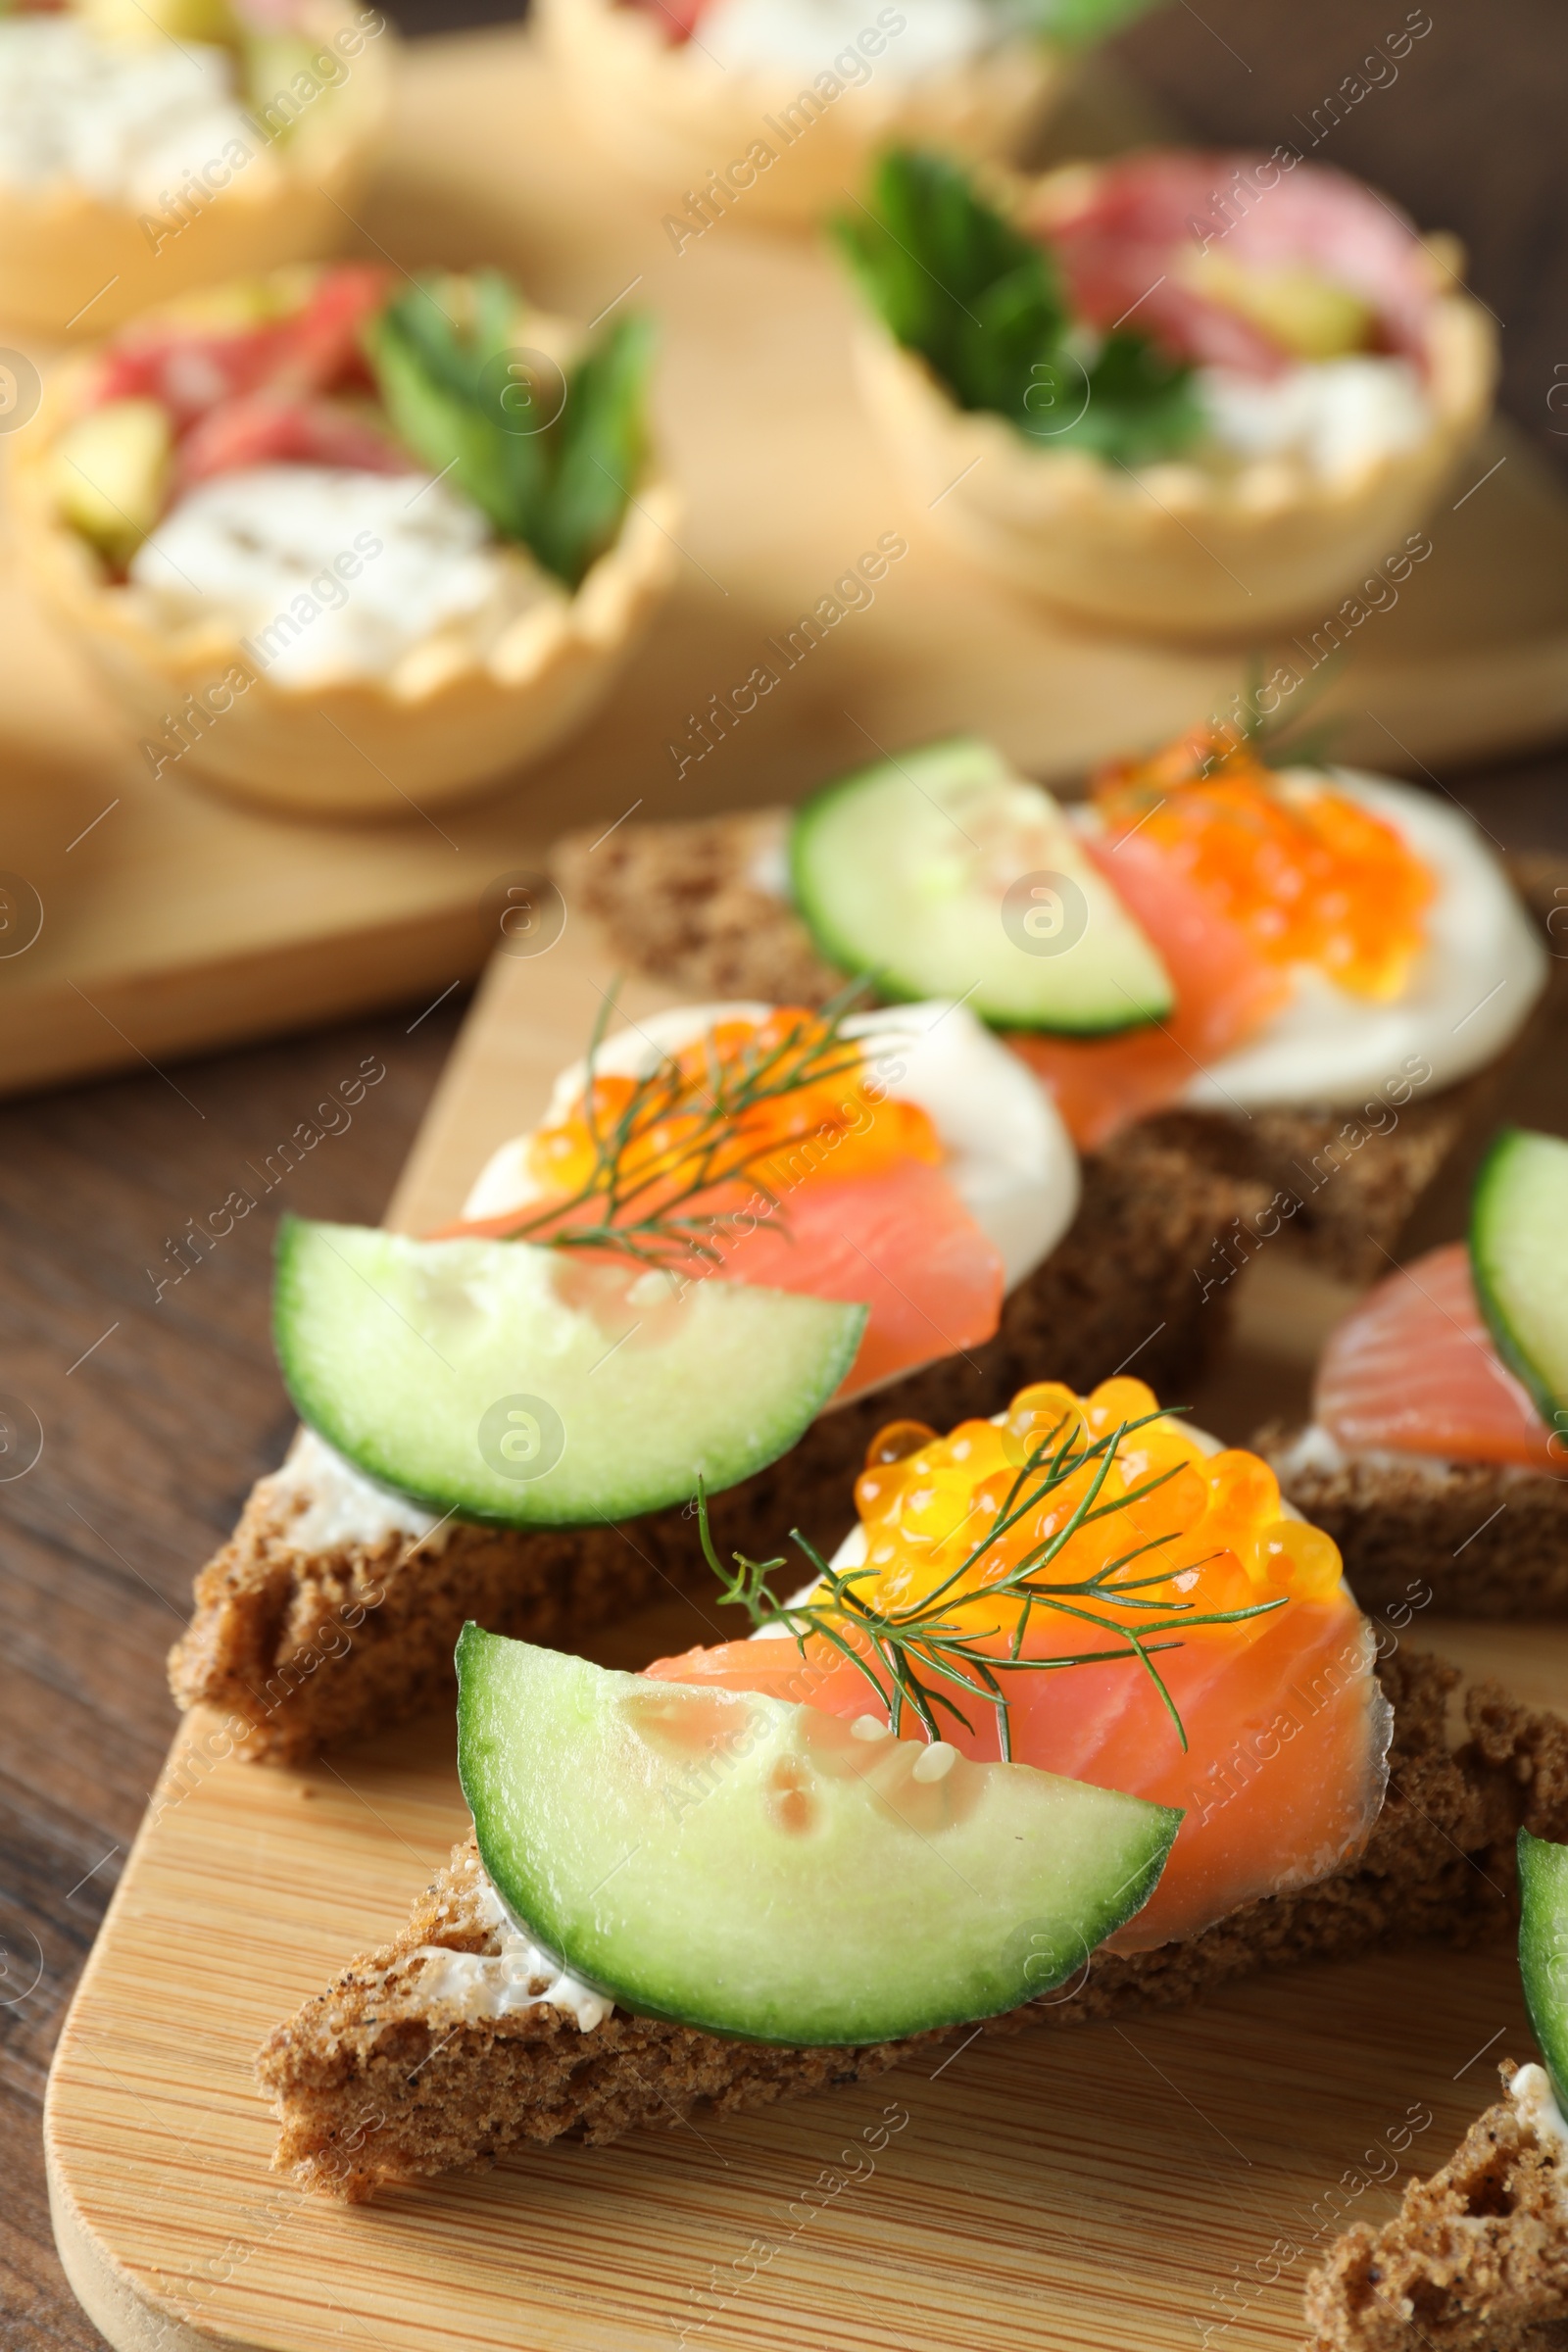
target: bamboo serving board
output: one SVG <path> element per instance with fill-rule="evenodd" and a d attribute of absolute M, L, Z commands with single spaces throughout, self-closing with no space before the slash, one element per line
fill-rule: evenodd
<path fill-rule="evenodd" d="M 676 254 L 660 219 L 672 203 L 635 190 L 578 133 L 524 34 L 504 30 L 421 43 L 405 57 L 388 171 L 357 228 L 359 249 L 408 266 L 500 262 L 548 306 L 591 319 L 622 303 L 646 305 L 664 321 L 659 427 L 687 505 L 676 592 L 607 710 L 575 744 L 490 801 L 370 827 L 299 823 L 208 796 L 168 768 L 159 781 L 71 651 L 55 639 L 0 558 L 0 746 L 7 763 L 0 875 L 20 875 L 44 907 L 35 945 L 0 958 L 0 1092 L 157 1058 L 440 990 L 480 970 L 488 946 L 484 894 L 498 875 L 531 865 L 564 827 L 792 799 L 845 767 L 941 733 L 980 726 L 1043 779 L 1071 782 L 1092 761 L 1229 707 L 1246 650 L 1162 648 L 1075 629 L 960 563 L 892 474 L 857 402 L 849 366 L 850 302 L 836 270 L 809 240 L 750 231 L 741 209 Z M 1395 771 L 1473 760 L 1568 731 L 1568 494 L 1519 440 L 1491 442 L 1431 520 L 1432 556 L 1412 572 L 1396 607 L 1364 621 L 1315 717 L 1341 717 L 1343 756 Z M 886 532 L 908 543 L 875 594 L 790 670 L 768 649 Z M 1128 94 L 1101 85 L 1055 133 L 1056 153 L 1104 149 L 1149 131 Z M 779 685 L 708 755 L 688 722 L 763 662 L 781 672 Z"/>
<path fill-rule="evenodd" d="M 57 2238 L 73 2287 L 118 2352 L 1185 2352 L 1201 2343 L 1241 2352 L 1298 2344 L 1301 2279 L 1346 2218 L 1383 2219 L 1407 2167 L 1432 2170 L 1495 2087 L 1494 2061 L 1532 2049 L 1510 1954 L 1425 1953 L 1280 1973 L 1186 2013 L 989 2044 L 983 2034 L 943 2061 L 760 2114 L 633 2136 L 604 2151 L 563 2146 L 344 2210 L 270 2176 L 273 2127 L 250 2076 L 261 2036 L 360 1950 L 389 1936 L 467 1822 L 457 1782 L 450 1718 L 401 1732 L 298 1772 L 246 1766 L 199 1716 L 182 1727 L 75 1996 L 54 2064 L 45 2131 Z M 454 1215 L 482 1155 L 541 1110 L 553 1073 L 580 1051 L 610 976 L 597 943 L 570 927 L 547 955 L 494 962 L 396 1195 L 389 1222 L 417 1231 Z M 1439 1647 L 1537 1703 L 1568 1706 L 1568 1628 L 1426 1626 L 1419 1618 L 1398 1636 Z M 722 1632 L 696 1602 L 673 1599 L 588 1644 L 601 1662 L 630 1667 Z M 1276 1358 L 1308 1334 L 1315 1302 L 1297 1275 L 1251 1302 L 1243 1326 L 1269 1334 Z M 669 998 L 633 986 L 622 1010 L 640 1018 Z M 1248 1432 L 1200 1396 L 1199 1413 L 1234 1441 Z M 1233 1413 L 1256 1414 L 1258 1382 L 1242 1380 Z"/>

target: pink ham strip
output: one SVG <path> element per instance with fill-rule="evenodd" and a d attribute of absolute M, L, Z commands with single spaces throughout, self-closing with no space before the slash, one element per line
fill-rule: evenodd
<path fill-rule="evenodd" d="M 1079 196 L 1049 195 L 1026 224 L 1051 243 L 1062 266 L 1073 305 L 1093 324 L 1107 329 L 1122 320 L 1198 364 L 1221 366 L 1260 377 L 1278 373 L 1289 360 L 1258 327 L 1184 283 L 1179 270 L 1187 250 L 1200 251 L 1206 238 L 1240 263 L 1266 269 L 1294 264 L 1310 266 L 1349 288 L 1376 310 L 1386 348 L 1424 366 L 1433 297 L 1416 230 L 1407 219 L 1348 174 L 1301 163 L 1268 186 L 1257 186 L 1257 172 L 1269 160 L 1251 153 L 1152 151 L 1088 174 Z M 1237 217 L 1228 228 L 1217 202 L 1223 197 Z"/>

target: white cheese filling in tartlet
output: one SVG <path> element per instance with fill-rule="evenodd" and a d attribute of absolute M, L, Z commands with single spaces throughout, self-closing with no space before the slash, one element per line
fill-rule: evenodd
<path fill-rule="evenodd" d="M 785 68 L 808 77 L 823 70 L 877 18 L 865 0 L 718 0 L 698 19 L 693 40 L 725 68 L 751 70 Z M 1011 29 L 1002 11 L 981 0 L 899 0 L 898 13 L 905 21 L 870 67 L 854 75 L 857 80 L 876 75 L 910 82 L 987 50 L 1006 37 Z"/>
<path fill-rule="evenodd" d="M 339 679 L 386 677 L 404 656 L 443 634 L 455 635 L 481 657 L 521 613 L 544 603 L 564 603 L 566 594 L 520 547 L 494 543 L 484 514 L 438 480 L 415 471 L 399 475 L 301 465 L 272 465 L 218 475 L 188 492 L 142 544 L 129 568 L 130 581 L 155 625 L 171 630 L 219 616 L 229 623 L 258 666 L 288 687 L 306 687 Z"/>
<path fill-rule="evenodd" d="M 1387 457 L 1417 447 L 1433 427 L 1433 409 L 1415 369 L 1406 360 L 1373 355 L 1359 355 L 1293 366 L 1275 377 L 1260 379 L 1230 368 L 1200 368 L 1195 384 L 1207 421 L 1208 445 L 1185 454 L 1233 466 L 1270 459 L 1292 460 L 1314 478 L 1327 481 L 1354 474 Z"/>
<path fill-rule="evenodd" d="M 106 200 L 156 210 L 186 175 L 217 160 L 231 141 L 254 146 L 235 95 L 235 62 L 222 47 L 163 37 L 110 43 L 69 13 L 0 18 L 0 183 L 32 193 L 69 183 Z"/>

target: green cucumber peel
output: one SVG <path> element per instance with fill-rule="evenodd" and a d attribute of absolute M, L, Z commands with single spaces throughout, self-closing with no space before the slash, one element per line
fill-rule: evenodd
<path fill-rule="evenodd" d="M 1016 775 L 998 750 L 976 739 L 960 738 L 901 754 L 837 780 L 801 805 L 791 821 L 788 850 L 792 897 L 822 956 L 846 971 L 870 974 L 886 1002 L 961 999 L 977 1016 L 999 1027 L 1100 1039 L 1163 1020 L 1174 1010 L 1175 991 L 1157 951 L 1122 903 L 1050 795 Z M 999 902 L 992 870 L 1012 826 L 1020 872 Z M 983 857 L 976 836 L 993 845 Z"/>
<path fill-rule="evenodd" d="M 1094 1948 L 1140 1908 L 1155 1886 L 1183 1817 L 1179 1811 L 1014 1764 L 977 1764 L 918 1741 L 862 1738 L 843 1718 L 781 1699 L 617 1673 L 467 1625 L 458 1644 L 460 1771 L 485 1868 L 506 1908 L 568 1973 L 631 2010 L 717 2034 L 793 2046 L 864 2045 L 996 2015 L 1081 1980 Z"/>
<path fill-rule="evenodd" d="M 1531 2024 L 1560 2108 L 1568 2112 L 1568 1845 L 1546 1841 L 1520 1828 L 1517 1848 L 1521 1907 L 1519 1957 L 1521 1978 Z"/>
<path fill-rule="evenodd" d="M 279 1368 L 301 1419 L 369 1479 L 438 1514 L 520 1528 L 607 1524 L 687 1502 L 704 1487 L 730 1487 L 788 1451 L 836 1391 L 856 1358 L 867 1307 L 713 1280 L 691 1281 L 680 1294 L 666 1275 L 629 1260 L 587 1267 L 550 1247 L 467 1238 L 422 1242 L 381 1230 L 285 1218 L 278 1229 L 273 1322 Z"/>
<path fill-rule="evenodd" d="M 1468 1243 L 1477 1298 L 1499 1355 L 1524 1385 L 1554 1437 L 1553 1449 L 1568 1472 L 1568 1141 L 1510 1126 L 1497 1134 L 1478 1173 L 1472 1196 Z"/>

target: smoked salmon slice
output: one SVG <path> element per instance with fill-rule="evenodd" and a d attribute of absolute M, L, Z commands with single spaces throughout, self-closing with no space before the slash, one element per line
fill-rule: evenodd
<path fill-rule="evenodd" d="M 1004 1293 L 1001 1255 L 940 1169 L 910 1158 L 876 1174 L 839 1179 L 823 1176 L 800 1186 L 777 1217 L 764 1214 L 737 1233 L 712 1278 L 868 1305 L 870 1314 L 857 1358 L 837 1396 L 847 1398 L 921 1365 L 975 1347 L 996 1333 Z"/>
<path fill-rule="evenodd" d="M 1053 1383 L 1022 1391 L 1002 1422 L 965 1422 L 945 1441 L 911 1423 L 882 1433 L 856 1493 L 871 1581 L 857 1590 L 884 1613 L 909 1606 L 969 1560 L 947 1611 L 996 1660 L 1017 1637 L 1018 1602 L 989 1596 L 1006 1566 L 1064 1526 L 1093 1475 L 1085 1466 L 993 1544 L 987 1534 L 1040 1438 L 1073 1418 L 1088 1444 L 1132 1422 L 1099 1500 L 1115 1506 L 1073 1531 L 1041 1578 L 1072 1590 L 1029 1606 L 1020 1654 L 1063 1663 L 1004 1673 L 1015 1760 L 1183 1808 L 1186 1816 L 1156 1893 L 1113 1944 L 1128 1951 L 1192 1937 L 1250 1899 L 1316 1882 L 1359 1851 L 1383 1802 L 1391 1714 L 1374 1675 L 1375 1640 L 1344 1582 L 1337 1549 L 1324 1534 L 1286 1514 L 1272 1471 L 1238 1449 L 1211 1453 L 1181 1422 L 1163 1417 L 1144 1384 L 1119 1378 L 1081 1400 Z M 890 1715 L 859 1667 L 814 1629 L 801 1639 L 757 1637 L 660 1660 L 646 1671 L 658 1679 L 770 1693 L 851 1718 Z M 1001 1750 L 995 1710 L 977 1684 L 968 1692 L 947 1688 L 969 1721 L 940 1715 L 942 1738 L 967 1755 L 993 1760 Z M 1116 1628 L 1140 1629 L 1156 1662 L 1170 1704 Z M 1085 1580 L 1104 1578 L 1088 1621 Z M 722 1549 L 722 1502 L 715 1506 L 715 1539 Z"/>
<path fill-rule="evenodd" d="M 448 1235 L 556 1240 L 566 1230 L 615 1226 L 684 1287 L 713 1279 L 867 1305 L 870 1313 L 855 1362 L 835 1397 L 841 1402 L 912 1369 L 979 1345 L 997 1331 L 1004 1293 L 1004 1258 L 943 1170 L 944 1151 L 930 1118 L 915 1103 L 889 1094 L 857 1047 L 804 1008 L 783 1007 L 759 1020 L 729 1018 L 669 1058 L 672 1079 L 648 1094 L 646 1116 L 638 1110 L 637 1081 L 613 1073 L 594 1077 L 591 1113 L 580 1101 L 537 1130 L 527 1149 L 535 1189 L 521 1206 L 448 1227 Z M 601 1263 L 596 1288 L 609 1298 L 627 1260 L 608 1249 L 572 1250 Z M 766 1069 L 775 1092 L 757 1102 L 746 1089 L 747 1068 Z M 594 1140 L 623 1128 L 614 1170 L 608 1170 Z M 739 1108 L 716 1128 L 706 1116 L 710 1102 L 733 1100 Z M 799 1084 L 789 1084 L 791 1055 L 797 1057 Z"/>
<path fill-rule="evenodd" d="M 1199 885 L 1175 867 L 1159 847 L 1131 834 L 1089 837 L 1088 850 L 1160 954 L 1175 990 L 1176 1006 L 1168 1020 L 1101 1041 L 1079 1041 L 1038 1033 L 1012 1032 L 1007 1042 L 1052 1091 L 1069 1131 L 1082 1150 L 1095 1150 L 1131 1122 L 1178 1100 L 1200 1070 L 1257 1031 L 1290 998 L 1288 977 L 1258 955 L 1243 932 Z"/>
<path fill-rule="evenodd" d="M 1518 1465 L 1562 1475 L 1564 1464 L 1549 1450 L 1552 1434 L 1524 1386 L 1500 1359 L 1480 1307 L 1465 1243 L 1441 1247 L 1382 1280 L 1336 1328 L 1322 1352 L 1314 1392 L 1314 1418 L 1348 1450 L 1388 1449 L 1462 1460 Z"/>

